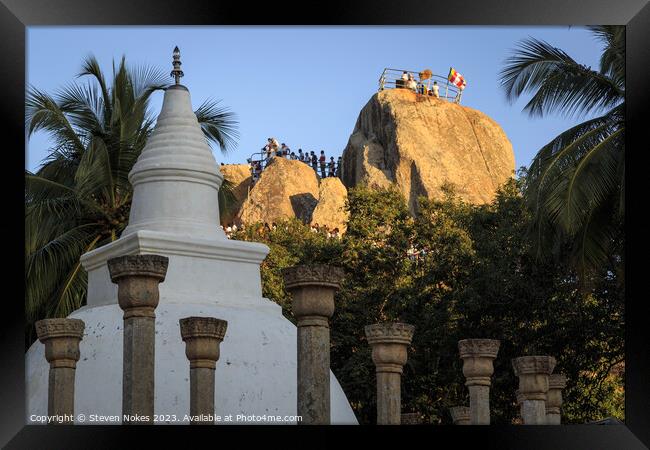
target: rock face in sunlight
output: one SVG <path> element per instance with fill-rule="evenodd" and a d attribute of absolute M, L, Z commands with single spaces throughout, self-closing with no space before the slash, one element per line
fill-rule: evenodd
<path fill-rule="evenodd" d="M 237 216 L 240 222 L 247 224 L 258 222 L 272 223 L 283 219 L 296 217 L 306 223 L 312 222 L 321 225 L 326 225 L 331 229 L 337 227 L 342 230 L 347 220 L 347 215 L 343 209 L 347 195 L 347 190 L 338 178 L 326 178 L 321 180 L 316 174 L 312 168 L 303 162 L 274 157 L 262 173 L 260 178 L 250 191 Z"/>
<path fill-rule="evenodd" d="M 220 170 L 225 179 L 233 184 L 233 194 L 235 198 L 235 203 L 223 214 L 220 217 L 222 226 L 233 222 L 237 213 L 240 209 L 248 194 L 248 190 L 252 185 L 252 179 L 250 167 L 246 164 L 225 164 L 220 166 Z"/>
<path fill-rule="evenodd" d="M 347 190 L 339 178 L 335 177 L 329 177 L 321 180 L 319 190 L 319 200 L 312 216 L 312 223 L 322 225 L 326 225 L 331 229 L 338 228 L 342 232 L 346 230 L 348 214 L 345 210 L 345 202 L 347 198 Z"/>
<path fill-rule="evenodd" d="M 361 110 L 353 132 L 343 153 L 342 179 L 348 189 L 360 183 L 383 187 L 394 183 L 407 199 L 411 212 L 416 211 L 417 197 L 441 198 L 443 185 L 453 185 L 460 197 L 474 204 L 491 202 L 498 187 L 514 174 L 515 164 L 512 146 L 501 127 L 492 119 L 480 111 L 444 100 L 426 96 L 418 96 L 407 89 L 390 89 L 375 94 Z"/>

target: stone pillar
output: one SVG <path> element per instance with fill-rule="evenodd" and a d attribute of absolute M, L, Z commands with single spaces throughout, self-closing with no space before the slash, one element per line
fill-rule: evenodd
<path fill-rule="evenodd" d="M 54 318 L 37 321 L 35 325 L 38 338 L 45 346 L 45 357 L 50 364 L 49 375 L 48 400 L 48 415 L 53 417 L 54 423 L 63 424 L 72 424 L 74 420 L 74 392 L 76 363 L 80 358 L 79 343 L 83 336 L 85 326 L 83 321 L 78 319 Z"/>
<path fill-rule="evenodd" d="M 566 376 L 562 374 L 551 374 L 549 378 L 549 389 L 547 394 L 546 407 L 546 416 L 548 425 L 561 425 L 561 419 L 562 391 L 566 386 Z"/>
<path fill-rule="evenodd" d="M 410 345 L 415 326 L 402 323 L 380 323 L 364 327 L 368 342 L 372 348 L 372 359 L 376 366 L 377 382 L 377 425 L 399 425 L 401 408 L 401 375 L 403 371 L 403 366 L 407 360 L 407 347 Z"/>
<path fill-rule="evenodd" d="M 187 317 L 179 320 L 182 339 L 186 344 L 185 352 L 190 364 L 190 414 L 193 418 L 190 424 L 214 424 L 215 375 L 216 363 L 221 355 L 219 346 L 225 335 L 227 327 L 227 321 L 210 317 Z"/>
<path fill-rule="evenodd" d="M 493 365 L 493 361 L 496 357 L 500 346 L 500 341 L 488 339 L 466 339 L 458 342 L 460 356 L 463 361 L 463 373 L 466 379 L 465 384 L 468 388 L 470 396 L 470 423 L 473 425 L 490 425 L 490 410 L 489 393 L 491 382 L 491 377 L 494 371 Z"/>
<path fill-rule="evenodd" d="M 297 320 L 297 414 L 303 418 L 299 424 L 310 425 L 330 424 L 330 341 L 329 318 L 334 314 L 334 294 L 339 288 L 344 274 L 342 269 L 323 265 L 289 267 L 283 270 L 285 288 L 293 296 L 292 311 Z"/>
<path fill-rule="evenodd" d="M 123 353 L 123 386 L 122 409 L 124 424 L 140 424 L 153 423 L 154 405 L 154 382 L 155 310 L 159 301 L 159 283 L 164 281 L 168 264 L 168 257 L 156 255 L 127 255 L 109 260 L 107 262 L 112 282 L 118 284 L 118 304 L 124 310 Z"/>
<path fill-rule="evenodd" d="M 470 425 L 470 408 L 466 406 L 457 406 L 449 408 L 449 409 L 454 425 Z"/>
<path fill-rule="evenodd" d="M 422 419 L 419 413 L 402 413 L 401 416 L 400 424 L 403 425 L 421 425 L 422 423 Z"/>
<path fill-rule="evenodd" d="M 550 356 L 524 356 L 512 360 L 513 367 L 515 375 L 519 377 L 519 385 L 518 396 L 521 403 L 521 414 L 524 424 L 529 425 L 542 425 L 546 424 L 546 408 L 545 404 L 549 386 L 549 376 L 552 372 L 555 366 L 556 362 L 555 358 Z"/>

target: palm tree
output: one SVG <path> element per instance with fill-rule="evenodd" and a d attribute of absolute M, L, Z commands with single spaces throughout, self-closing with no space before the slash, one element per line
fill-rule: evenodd
<path fill-rule="evenodd" d="M 614 247 L 621 242 L 624 218 L 625 154 L 624 142 L 625 50 L 625 32 L 623 26 L 590 26 L 590 30 L 604 45 L 598 71 L 580 64 L 563 51 L 543 41 L 531 38 L 522 41 L 513 55 L 507 59 L 500 80 L 509 100 L 513 102 L 525 93 L 533 93 L 523 110 L 533 117 L 553 113 L 590 118 L 560 134 L 538 151 L 527 171 L 524 186 L 524 196 L 533 216 L 533 246 L 539 255 L 549 250 L 556 255 L 568 246 L 574 263 L 582 278 L 611 258 Z M 619 262 L 623 256 L 621 246 L 616 246 Z"/>
<path fill-rule="evenodd" d="M 31 343 L 33 323 L 43 317 L 63 317 L 81 306 L 86 294 L 86 275 L 80 264 L 81 254 L 117 239 L 127 224 L 132 194 L 128 174 L 143 149 L 155 123 L 155 118 L 148 109 L 152 92 L 163 89 L 167 84 L 163 73 L 151 67 L 127 67 L 124 56 L 117 69 L 113 63 L 113 78 L 109 87 L 95 57 L 84 59 L 80 76 L 91 77 L 86 84 L 71 83 L 53 97 L 35 88 L 28 89 L 26 104 L 26 123 L 29 135 L 39 130 L 47 132 L 53 143 L 48 156 L 36 173 L 26 172 L 26 290 L 27 340 Z M 212 100 L 207 100 L 195 112 L 205 136 L 225 153 L 237 143 L 237 124 L 234 114 Z M 220 206 L 226 208 L 232 197 L 230 184 L 226 183 L 220 194 Z"/>

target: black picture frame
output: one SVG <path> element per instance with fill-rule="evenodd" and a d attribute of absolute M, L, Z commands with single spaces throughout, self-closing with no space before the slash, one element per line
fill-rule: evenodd
<path fill-rule="evenodd" d="M 616 425 L 448 427 L 285 427 L 269 426 L 240 428 L 235 426 L 203 427 L 25 426 L 24 286 L 15 281 L 23 278 L 24 242 L 24 158 L 25 140 L 24 117 L 26 27 L 37 25 L 447 25 L 567 25 L 612 24 L 626 25 L 626 106 L 626 142 L 628 159 L 637 160 L 649 149 L 647 117 L 650 101 L 650 6 L 646 0 L 592 0 L 574 1 L 492 0 L 443 3 L 423 0 L 375 1 L 348 1 L 306 2 L 292 6 L 271 2 L 256 4 L 217 1 L 131 0 L 94 1 L 86 0 L 4 0 L 0 3 L 1 95 L 0 109 L 5 167 L 2 177 L 4 200 L 9 209 L 0 223 L 4 246 L 4 305 L 0 327 L 0 444 L 9 448 L 111 448 L 134 445 L 136 441 L 153 443 L 159 439 L 170 445 L 177 439 L 185 446 L 207 441 L 220 446 L 246 443 L 253 435 L 274 434 L 272 443 L 316 447 L 341 445 L 340 434 L 368 443 L 372 440 L 386 445 L 425 445 L 437 448 L 451 446 L 503 449 L 634 449 L 650 447 L 650 340 L 647 322 L 650 317 L 650 303 L 644 298 L 640 280 L 642 276 L 640 238 L 629 224 L 640 223 L 642 203 L 630 201 L 637 183 L 641 186 L 641 164 L 627 162 L 626 261 L 626 365 L 625 425 Z"/>

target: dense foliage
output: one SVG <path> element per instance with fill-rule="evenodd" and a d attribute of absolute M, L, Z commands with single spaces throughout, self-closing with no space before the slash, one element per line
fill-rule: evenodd
<path fill-rule="evenodd" d="M 342 239 L 329 239 L 297 221 L 282 222 L 272 231 L 253 226 L 237 233 L 235 238 L 264 242 L 272 249 L 262 268 L 264 295 L 280 303 L 291 320 L 290 301 L 283 290 L 280 269 L 294 264 L 320 262 L 338 265 L 346 270 L 344 285 L 336 298 L 336 311 L 332 321 L 332 367 L 362 424 L 375 421 L 375 374 L 362 326 L 381 321 L 400 320 L 417 326 L 403 379 L 403 411 L 420 413 L 430 423 L 450 423 L 448 407 L 468 403 L 456 341 L 467 337 L 501 339 L 492 388 L 493 423 L 511 423 L 517 420 L 515 397 L 516 383 L 510 359 L 527 354 L 550 354 L 558 359 L 557 371 L 568 377 L 563 421 L 580 423 L 605 417 L 623 415 L 622 370 L 623 352 L 623 288 L 620 282 L 620 261 L 614 258 L 596 275 L 592 275 L 590 291 L 581 288 L 567 255 L 542 262 L 532 256 L 526 232 L 531 220 L 520 191 L 521 182 L 513 181 L 503 187 L 492 204 L 477 207 L 460 201 L 450 189 L 444 201 L 420 200 L 420 212 L 416 218 L 411 217 L 402 195 L 394 190 L 377 190 L 360 187 L 350 190 L 348 204 L 350 219 L 347 232 Z M 410 246 L 423 252 L 417 257 L 409 257 Z"/>

